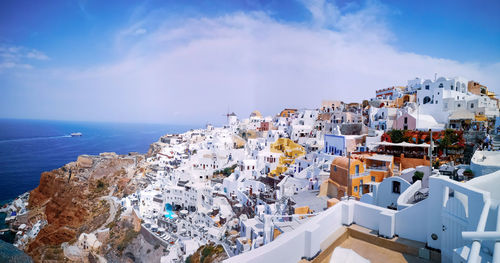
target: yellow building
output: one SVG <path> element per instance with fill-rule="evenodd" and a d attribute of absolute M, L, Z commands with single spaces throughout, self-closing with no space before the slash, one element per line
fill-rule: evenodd
<path fill-rule="evenodd" d="M 273 177 L 278 176 L 285 172 L 288 168 L 288 166 L 294 163 L 296 158 L 305 155 L 306 152 L 302 146 L 298 144 L 287 138 L 279 138 L 276 142 L 272 143 L 270 147 L 270 151 L 274 153 L 282 153 L 281 157 L 280 155 L 278 166 L 267 175 Z"/>

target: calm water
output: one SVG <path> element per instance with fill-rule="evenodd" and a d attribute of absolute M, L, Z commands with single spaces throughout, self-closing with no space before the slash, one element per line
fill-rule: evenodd
<path fill-rule="evenodd" d="M 77 160 L 78 155 L 85 154 L 97 155 L 102 152 L 115 152 L 119 154 L 126 154 L 130 152 L 146 153 L 150 144 L 166 133 L 180 133 L 196 127 L 192 126 L 161 125 L 153 124 L 128 124 L 54 121 L 0 119 L 0 200 L 11 199 L 38 186 L 41 173 L 58 168 L 69 162 Z M 71 132 L 81 132 L 83 137 L 69 137 Z"/>

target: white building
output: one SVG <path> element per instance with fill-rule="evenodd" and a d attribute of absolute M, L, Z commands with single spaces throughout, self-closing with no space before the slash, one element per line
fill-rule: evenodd
<path fill-rule="evenodd" d="M 360 199 L 361 202 L 367 203 L 375 205 L 386 208 L 397 208 L 397 203 L 399 196 L 411 186 L 410 182 L 401 177 L 398 176 L 386 177 L 382 182 L 378 183 L 374 182 L 370 182 L 371 186 L 371 193 L 363 194 Z"/>
<path fill-rule="evenodd" d="M 461 77 L 448 78 L 440 77 L 434 81 L 430 80 L 426 80 L 419 84 L 418 80 L 412 81 L 412 87 L 420 87 L 416 89 L 417 95 L 417 101 L 420 113 L 424 114 L 431 115 L 440 123 L 448 123 L 449 115 L 455 111 L 464 109 L 478 115 L 485 115 L 490 118 L 499 116 L 497 101 L 490 99 L 487 95 L 478 96 L 467 91 L 467 80 Z"/>
<path fill-rule="evenodd" d="M 500 192 L 500 170 L 499 172 L 474 179 L 466 183 L 457 182 L 442 176 L 433 176 L 429 178 L 429 194 L 427 198 L 416 203 L 406 203 L 407 207 L 399 211 L 389 209 L 352 200 L 344 200 L 324 211 L 292 231 L 283 233 L 273 241 L 261 247 L 228 259 L 224 262 L 297 262 L 304 258 L 312 258 L 320 252 L 325 250 L 336 242 L 335 233 L 339 231 L 346 225 L 355 224 L 376 232 L 381 236 L 391 238 L 395 236 L 420 242 L 430 248 L 441 250 L 441 262 L 489 262 L 500 256 L 500 248 L 494 244 L 500 240 L 500 226 L 497 222 L 499 214 Z M 398 202 L 420 189 L 419 180 L 398 197 Z M 425 253 L 426 246 L 420 249 Z"/>

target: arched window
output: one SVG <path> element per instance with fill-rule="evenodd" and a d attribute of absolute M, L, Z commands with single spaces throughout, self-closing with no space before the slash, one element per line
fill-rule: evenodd
<path fill-rule="evenodd" d="M 439 86 L 439 88 L 443 88 L 444 87 L 443 83 L 440 83 Z"/>
<path fill-rule="evenodd" d="M 423 103 L 424 104 L 426 104 L 430 102 L 431 100 L 432 99 L 428 96 L 426 96 L 425 98 L 424 96 Z"/>

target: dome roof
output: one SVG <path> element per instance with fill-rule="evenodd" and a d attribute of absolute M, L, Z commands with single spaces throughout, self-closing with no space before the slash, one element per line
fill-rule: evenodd
<path fill-rule="evenodd" d="M 262 117 L 261 113 L 257 110 L 253 111 L 250 115 L 250 117 Z"/>
<path fill-rule="evenodd" d="M 348 166 L 348 159 L 347 157 L 339 156 L 341 157 L 337 157 L 333 160 L 333 164 L 338 166 L 340 167 L 347 168 Z"/>

